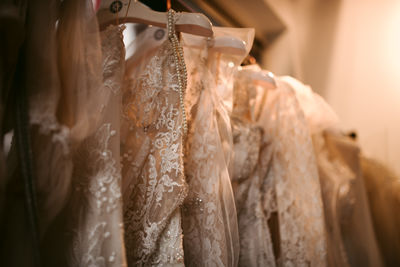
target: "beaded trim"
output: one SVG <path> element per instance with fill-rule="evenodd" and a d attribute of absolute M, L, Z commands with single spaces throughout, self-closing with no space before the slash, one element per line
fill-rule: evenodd
<path fill-rule="evenodd" d="M 173 49 L 175 63 L 178 81 L 180 102 L 180 106 L 182 111 L 183 119 L 182 125 L 183 131 L 183 135 L 186 136 L 188 130 L 186 112 L 184 104 L 184 95 L 186 90 L 187 84 L 187 71 L 184 59 L 183 50 L 178 40 L 175 29 L 175 10 L 169 9 L 167 14 L 168 18 L 167 21 L 168 37 L 172 45 Z"/>

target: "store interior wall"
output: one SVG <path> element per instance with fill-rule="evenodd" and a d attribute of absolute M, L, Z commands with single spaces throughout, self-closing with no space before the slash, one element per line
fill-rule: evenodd
<path fill-rule="evenodd" d="M 286 24 L 286 31 L 265 49 L 261 63 L 264 68 L 268 69 L 278 75 L 291 75 L 312 87 L 314 91 L 322 95 L 338 114 L 344 130 L 356 130 L 363 153 L 386 164 L 400 174 L 400 114 L 400 1 L 394 0 L 296 0 L 265 0 L 274 10 Z"/>

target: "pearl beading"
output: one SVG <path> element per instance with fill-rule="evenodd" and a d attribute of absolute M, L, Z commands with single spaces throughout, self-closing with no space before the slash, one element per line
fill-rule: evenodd
<path fill-rule="evenodd" d="M 187 71 L 184 59 L 183 50 L 180 44 L 176 34 L 175 27 L 175 10 L 169 9 L 167 14 L 168 18 L 167 21 L 168 37 L 172 45 L 176 70 L 177 74 L 179 91 L 180 105 L 182 112 L 182 122 L 183 136 L 186 136 L 188 130 L 186 112 L 184 102 L 184 95 L 186 90 L 187 84 Z"/>

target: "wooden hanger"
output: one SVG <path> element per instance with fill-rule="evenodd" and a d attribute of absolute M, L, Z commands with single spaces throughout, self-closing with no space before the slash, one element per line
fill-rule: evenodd
<path fill-rule="evenodd" d="M 163 28 L 167 28 L 167 16 L 165 12 L 159 12 L 152 10 L 145 5 L 137 1 L 132 1 L 129 7 L 129 0 L 102 0 L 97 16 L 101 30 L 111 24 L 115 25 L 128 22 L 135 23 L 139 23 L 157 26 Z M 212 25 L 209 19 L 205 15 L 198 13 L 189 13 L 183 12 L 177 14 L 177 20 L 175 24 L 175 29 L 179 32 L 183 32 L 208 37 L 213 36 Z"/>

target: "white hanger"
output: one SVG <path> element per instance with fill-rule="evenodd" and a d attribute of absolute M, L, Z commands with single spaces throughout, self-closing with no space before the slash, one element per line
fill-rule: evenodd
<path fill-rule="evenodd" d="M 129 0 L 102 0 L 97 16 L 101 30 L 102 29 L 111 24 L 124 23 L 128 22 L 137 23 L 141 23 L 166 28 L 167 22 L 167 16 L 165 12 L 158 12 L 152 10 L 145 5 L 137 1 L 132 1 L 129 7 Z M 177 20 L 175 24 L 175 29 L 179 32 L 183 32 L 208 37 L 213 36 L 212 25 L 209 19 L 205 15 L 198 13 L 190 13 L 182 12 L 177 14 Z M 118 20 L 116 19 L 118 14 Z"/>
<path fill-rule="evenodd" d="M 274 89 L 277 87 L 273 72 L 262 70 L 258 70 L 246 69 L 240 68 L 241 72 L 243 72 L 247 74 L 253 82 L 254 84 L 263 86 L 264 87 L 268 89 Z"/>
<path fill-rule="evenodd" d="M 246 47 L 245 42 L 235 37 L 227 36 L 223 36 L 205 39 L 205 38 L 193 36 L 187 36 L 186 38 L 184 37 L 185 42 L 184 43 L 185 46 L 199 49 L 203 49 L 206 46 L 208 46 L 208 51 L 213 52 L 224 54 L 240 55 L 244 55 L 246 52 Z"/>
<path fill-rule="evenodd" d="M 225 54 L 240 55 L 244 55 L 248 52 L 246 50 L 246 46 L 245 42 L 235 37 L 229 36 L 218 36 L 220 37 L 216 37 L 212 40 L 212 44 L 209 49 L 210 51 L 217 52 Z"/>

